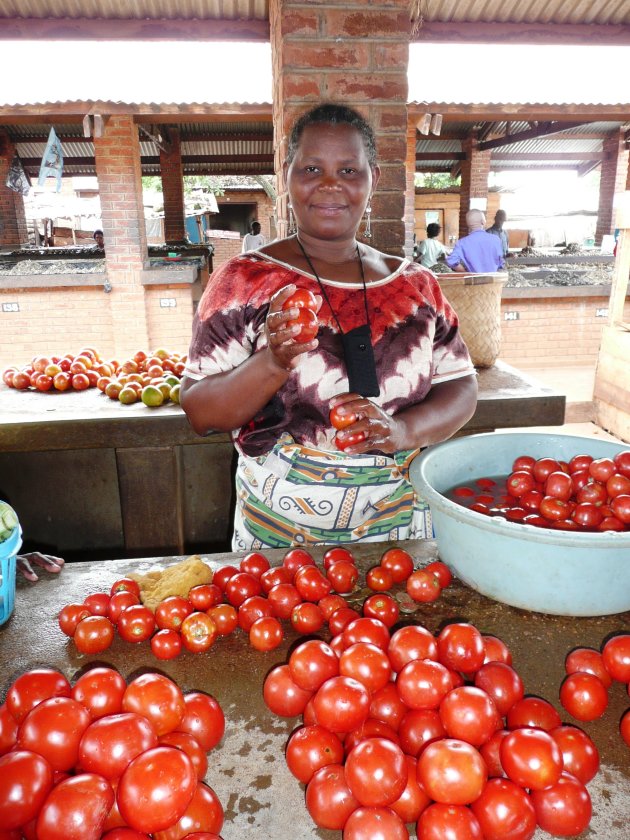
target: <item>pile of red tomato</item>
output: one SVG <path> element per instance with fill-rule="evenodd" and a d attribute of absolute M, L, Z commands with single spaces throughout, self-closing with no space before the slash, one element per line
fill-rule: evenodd
<path fill-rule="evenodd" d="M 379 619 L 360 617 L 333 633 L 332 643 L 311 639 L 294 648 L 287 663 L 272 670 L 264 682 L 264 699 L 271 712 L 284 717 L 303 715 L 303 725 L 292 733 L 285 751 L 288 768 L 306 787 L 306 807 L 318 827 L 343 831 L 344 840 L 371 840 L 375 837 L 408 840 L 407 824 L 416 823 L 418 840 L 502 840 L 530 840 L 538 826 L 556 836 L 576 836 L 589 825 L 592 804 L 586 786 L 599 768 L 599 753 L 588 735 L 576 727 L 563 725 L 555 708 L 544 699 L 525 695 L 522 679 L 511 665 L 511 653 L 499 638 L 482 635 L 472 624 L 449 624 L 435 637 L 421 625 L 407 625 L 391 633 Z"/>
<path fill-rule="evenodd" d="M 65 605 L 58 617 L 59 628 L 74 641 L 78 652 L 86 654 L 101 653 L 111 645 L 117 632 L 124 641 L 135 643 L 149 641 L 154 655 L 161 660 L 174 659 L 185 649 L 197 654 L 208 650 L 220 636 L 228 635 L 238 628 L 247 633 L 251 644 L 256 650 L 269 651 L 279 646 L 284 638 L 283 620 L 289 621 L 295 632 L 306 634 L 318 632 L 328 622 L 330 628 L 338 628 L 360 616 L 342 596 L 353 591 L 360 575 L 350 550 L 336 546 L 325 553 L 322 572 L 308 552 L 298 548 L 287 551 L 281 566 L 272 568 L 264 554 L 254 552 L 246 555 L 237 567 L 225 565 L 215 572 L 212 583 L 193 587 L 186 598 L 174 595 L 164 599 L 154 612 L 140 603 L 140 588 L 134 579 L 122 578 L 114 582 L 110 591 L 90 594 L 83 602 Z M 417 602 L 433 602 L 451 579 L 450 570 L 439 560 L 415 572 L 411 556 L 400 547 L 385 551 L 379 565 L 368 571 L 366 584 L 375 592 L 363 602 L 362 615 L 381 619 L 389 628 L 399 620 L 399 603 L 386 591 L 396 584 L 406 583 L 407 593 Z"/>
<path fill-rule="evenodd" d="M 560 530 L 601 532 L 630 530 L 630 450 L 625 450 L 610 458 L 595 459 L 587 454 L 576 455 L 568 463 L 548 456 L 538 459 L 525 455 L 518 456 L 513 464 L 511 474 L 505 479 L 481 478 L 474 482 L 475 486 L 458 486 L 446 494 L 449 498 L 482 514 L 503 517 L 513 522 Z"/>
<path fill-rule="evenodd" d="M 217 840 L 223 824 L 223 808 L 213 789 L 203 782 L 208 768 L 207 754 L 222 738 L 226 721 L 215 698 L 195 691 L 185 696 L 175 682 L 162 675 L 148 672 L 127 684 L 115 669 L 99 667 L 86 671 L 72 686 L 62 673 L 46 667 L 25 672 L 13 682 L 0 709 L 0 836 L 8 840 L 147 840 L 150 836 L 158 840 Z"/>

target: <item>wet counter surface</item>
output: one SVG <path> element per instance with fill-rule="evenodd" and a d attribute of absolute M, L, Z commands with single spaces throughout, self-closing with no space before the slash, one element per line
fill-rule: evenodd
<path fill-rule="evenodd" d="M 111 648 L 99 656 L 81 656 L 59 629 L 55 618 L 63 605 L 83 600 L 89 593 L 108 590 L 115 579 L 131 571 L 142 573 L 174 563 L 179 557 L 156 558 L 68 564 L 60 576 L 43 573 L 37 585 L 18 580 L 15 613 L 0 630 L 0 692 L 3 699 L 12 680 L 25 670 L 44 665 L 60 669 L 71 681 L 95 663 L 116 667 L 128 681 L 143 671 L 159 670 L 174 678 L 185 692 L 195 689 L 209 692 L 219 700 L 226 717 L 226 732 L 221 745 L 210 754 L 207 781 L 217 793 L 225 810 L 224 840 L 282 838 L 297 840 L 304 838 L 340 838 L 340 833 L 316 829 L 304 805 L 303 788 L 287 770 L 283 752 L 288 736 L 299 720 L 275 717 L 263 704 L 262 686 L 265 675 L 274 665 L 283 663 L 299 636 L 286 628 L 286 638 L 277 650 L 263 654 L 252 649 L 241 630 L 217 641 L 207 653 L 196 655 L 186 652 L 173 662 L 159 662 L 151 653 L 148 642 L 133 646 L 116 637 Z M 558 696 L 567 652 L 580 645 L 599 649 L 606 637 L 618 632 L 630 632 L 630 614 L 592 618 L 572 618 L 541 615 L 512 608 L 490 600 L 454 581 L 433 605 L 420 605 L 415 612 L 400 619 L 421 623 L 435 633 L 447 622 L 470 621 L 484 633 L 499 636 L 511 648 L 515 667 L 523 678 L 526 693 L 540 695 L 556 705 L 563 722 L 578 725 L 560 706 Z M 630 834 L 630 750 L 619 736 L 618 721 L 630 702 L 625 686 L 616 682 L 609 691 L 609 706 L 601 720 L 580 725 L 592 736 L 600 752 L 602 767 L 588 787 L 593 801 L 593 816 L 589 830 L 581 836 L 590 840 L 627 840 Z M 384 545 L 358 546 L 354 555 L 363 573 L 380 559 Z M 404 544 L 420 566 L 436 556 L 436 543 L 425 541 Z M 213 568 L 227 564 L 237 565 L 243 555 L 225 554 L 202 556 Z M 274 566 L 281 562 L 282 550 L 265 552 Z M 319 562 L 324 548 L 312 550 Z M 535 838 L 547 838 L 542 831 Z"/>

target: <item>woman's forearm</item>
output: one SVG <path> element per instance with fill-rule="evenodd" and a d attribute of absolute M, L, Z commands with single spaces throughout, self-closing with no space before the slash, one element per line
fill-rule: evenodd
<path fill-rule="evenodd" d="M 251 420 L 261 408 L 265 406 L 287 380 L 290 372 L 282 368 L 275 362 L 270 352 L 266 349 L 260 351 L 232 370 L 208 376 L 201 380 L 183 377 L 180 401 L 192 427 L 199 434 L 205 434 L 209 431 L 233 431 Z"/>
<path fill-rule="evenodd" d="M 477 401 L 477 378 L 473 375 L 452 380 L 434 386 L 422 402 L 395 415 L 395 419 L 400 425 L 398 436 L 401 449 L 419 448 L 446 440 L 454 434 L 473 416 Z"/>

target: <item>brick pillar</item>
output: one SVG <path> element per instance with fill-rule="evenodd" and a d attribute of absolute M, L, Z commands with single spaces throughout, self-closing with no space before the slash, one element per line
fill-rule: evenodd
<path fill-rule="evenodd" d="M 119 115 L 108 118 L 102 138 L 94 138 L 95 158 L 101 204 L 107 273 L 112 289 L 109 299 L 115 328 L 114 332 L 115 354 L 123 358 L 139 349 L 148 349 L 148 333 L 142 272 L 148 260 L 141 177 L 140 147 L 137 128 L 131 115 Z"/>
<path fill-rule="evenodd" d="M 336 101 L 355 107 L 370 121 L 376 133 L 382 175 L 372 205 L 372 245 L 389 253 L 401 255 L 405 246 L 405 217 L 407 133 L 407 77 L 409 18 L 408 0 L 372 0 L 359 4 L 352 0 L 327 5 L 322 0 L 305 4 L 296 0 L 270 0 L 270 20 L 274 90 L 273 117 L 274 121 L 275 169 L 278 176 L 278 236 L 287 234 L 287 197 L 282 168 L 286 153 L 287 136 L 295 117 L 319 101 Z"/>
<path fill-rule="evenodd" d="M 477 147 L 478 142 L 476 136 L 472 134 L 462 142 L 462 150 L 466 156 L 461 165 L 461 180 L 459 226 L 459 237 L 467 235 L 466 214 L 470 208 L 470 201 L 474 198 L 488 199 L 488 179 L 491 161 L 491 150 L 479 151 Z"/>
<path fill-rule="evenodd" d="M 417 136 L 415 119 L 412 115 L 408 120 L 407 133 L 406 181 L 405 204 L 405 213 L 404 217 L 405 229 L 405 255 L 411 259 L 413 255 L 413 236 L 415 229 L 415 182 L 416 160 L 416 148 Z"/>
<path fill-rule="evenodd" d="M 606 138 L 603 144 L 603 151 L 606 157 L 602 162 L 600 182 L 598 214 L 595 237 L 595 245 L 601 244 L 604 235 L 614 233 L 613 202 L 615 193 L 624 191 L 630 182 L 630 174 L 628 170 L 629 155 L 625 145 L 623 131 L 618 131 Z"/>
<path fill-rule="evenodd" d="M 28 244 L 28 237 L 23 196 L 5 186 L 8 171 L 16 150 L 14 145 L 6 132 L 0 129 L 0 246 L 14 246 L 18 247 L 24 244 Z"/>
<path fill-rule="evenodd" d="M 183 177 L 183 169 L 181 155 L 180 130 L 175 127 L 169 127 L 170 143 L 167 151 L 160 150 L 160 163 L 164 201 L 164 221 L 165 239 L 167 243 L 180 243 L 186 240 Z"/>

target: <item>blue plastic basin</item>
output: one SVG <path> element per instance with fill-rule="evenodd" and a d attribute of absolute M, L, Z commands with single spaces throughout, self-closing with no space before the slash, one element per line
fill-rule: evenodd
<path fill-rule="evenodd" d="M 14 607 L 16 584 L 16 556 L 22 544 L 22 533 L 19 524 L 8 539 L 0 544 L 0 625 L 4 624 L 12 613 Z"/>
<path fill-rule="evenodd" d="M 489 517 L 467 509 L 445 498 L 441 493 L 480 477 L 508 474 L 515 458 L 523 453 L 537 458 L 549 456 L 569 461 L 574 455 L 585 453 L 597 458 L 610 456 L 629 447 L 602 440 L 565 435 L 526 433 L 490 433 L 459 438 L 428 448 L 411 464 L 411 479 L 415 489 L 429 502 L 440 556 L 467 585 L 489 597 L 509 605 L 544 613 L 574 616 L 592 616 L 612 614 L 630 610 L 630 532 L 583 533 L 566 532 L 509 522 L 503 518 Z"/>

